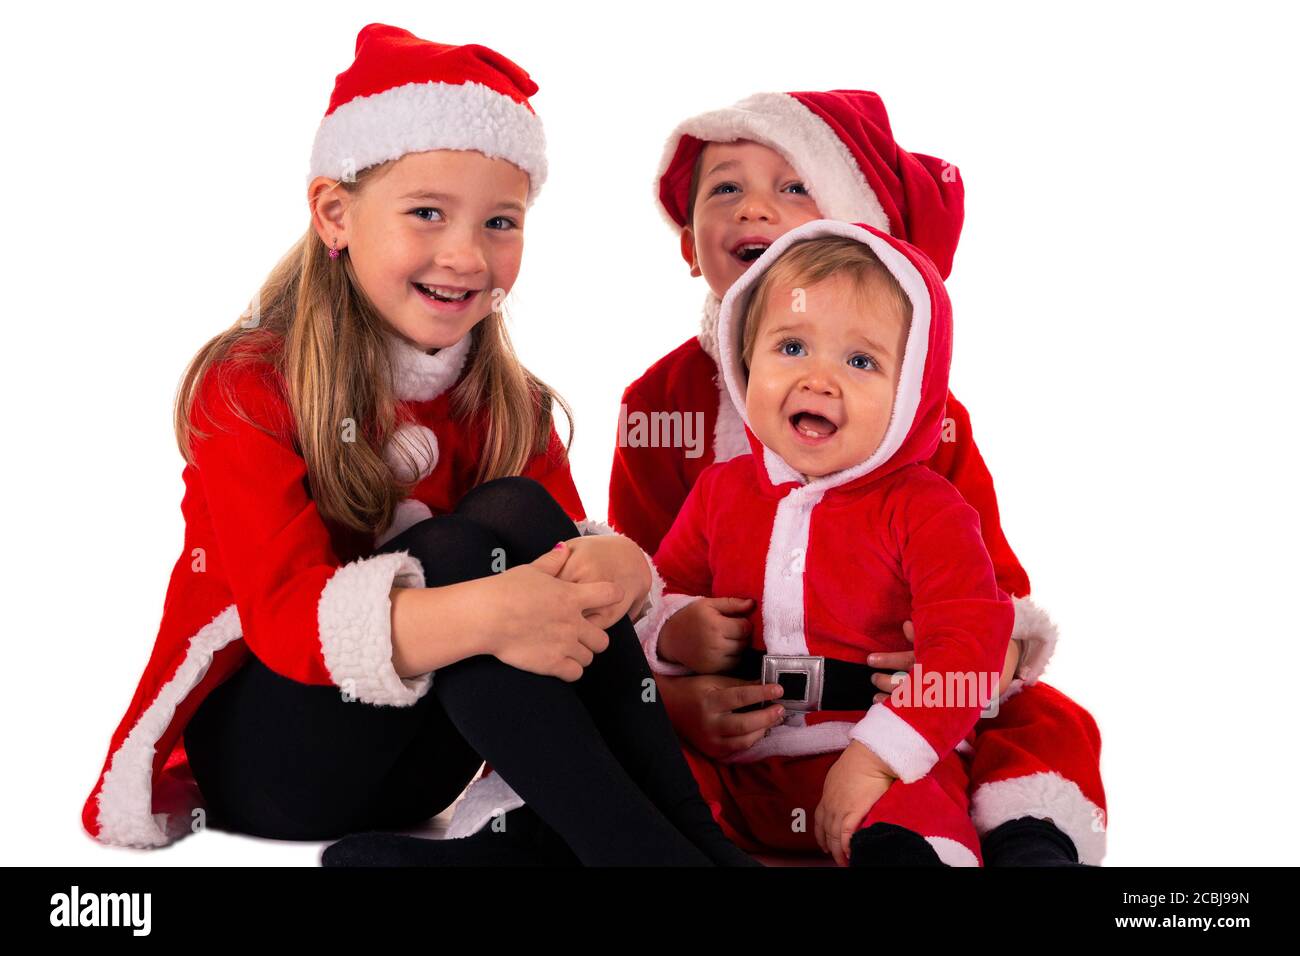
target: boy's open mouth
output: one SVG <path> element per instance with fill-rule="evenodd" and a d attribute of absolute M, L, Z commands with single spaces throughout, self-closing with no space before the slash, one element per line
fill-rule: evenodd
<path fill-rule="evenodd" d="M 732 248 L 731 254 L 742 262 L 751 263 L 760 257 L 770 244 L 766 242 L 756 241 L 743 241 Z"/>
<path fill-rule="evenodd" d="M 809 412 L 799 412 L 791 416 L 789 420 L 796 433 L 810 440 L 819 441 L 828 438 L 838 430 L 838 426 L 825 417 Z"/>

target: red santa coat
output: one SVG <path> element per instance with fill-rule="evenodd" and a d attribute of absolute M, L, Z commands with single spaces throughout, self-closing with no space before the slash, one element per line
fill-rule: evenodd
<path fill-rule="evenodd" d="M 622 395 L 620 438 L 615 451 L 609 487 L 609 521 L 614 530 L 633 539 L 645 551 L 654 555 L 698 479 L 711 466 L 751 452 L 743 423 L 718 368 L 717 322 L 721 301 L 710 291 L 705 300 L 700 332 L 650 367 L 642 376 L 628 386 Z M 1008 542 L 1002 529 L 993 479 L 973 438 L 969 413 L 949 390 L 939 443 L 925 465 L 952 484 L 978 512 L 983 542 L 993 561 L 999 585 L 1012 597 L 1016 614 L 1014 637 L 1026 643 L 1011 691 L 1039 680 L 1054 650 L 1058 632 L 1048 616 L 1032 601 L 1028 576 Z M 640 415 L 643 421 L 665 412 L 699 417 L 706 440 L 700 455 L 691 457 L 651 427 L 648 441 L 622 441 L 627 422 Z"/>
<path fill-rule="evenodd" d="M 471 337 L 432 355 L 390 334 L 389 342 L 394 391 L 403 423 L 384 451 L 394 470 L 420 479 L 409 498 L 400 503 L 392 526 L 373 539 L 322 518 L 308 491 L 306 463 L 296 450 L 281 384 L 267 366 L 237 367 L 229 359 L 210 370 L 201 384 L 190 421 L 210 437 L 193 442 L 194 463 L 183 468 L 185 541 L 170 578 L 156 641 L 133 697 L 111 740 L 104 764 L 82 811 L 83 828 L 103 844 L 160 847 L 191 831 L 203 799 L 189 771 L 182 739 L 184 727 L 203 699 L 253 653 L 275 672 L 305 684 L 338 686 L 357 699 L 374 705 L 410 706 L 430 690 L 432 674 L 401 678 L 392 667 L 390 588 L 425 586 L 421 562 L 407 552 L 369 553 L 423 518 L 449 512 L 473 484 L 482 449 L 482 431 L 452 415 L 449 391 L 462 375 Z M 552 428 L 548 452 L 535 456 L 523 473 L 541 482 L 577 522 L 585 518 L 562 444 Z M 269 426 L 274 436 L 238 418 L 218 390 L 217 369 L 224 369 L 235 400 L 256 422 Z"/>
<path fill-rule="evenodd" d="M 864 664 L 870 652 L 906 650 L 902 622 L 914 622 L 916 659 L 923 675 L 970 675 L 972 694 L 946 694 L 925 706 L 903 706 L 891 699 L 860 711 L 796 713 L 753 746 L 730 757 L 735 761 L 839 751 L 857 738 L 883 758 L 906 784 L 920 779 L 968 738 L 988 697 L 994 696 L 1013 627 L 1014 605 L 1000 587 L 981 534 L 979 515 L 952 485 L 923 464 L 934 454 L 943 424 L 951 343 L 951 311 L 944 286 L 932 262 L 914 247 L 870 227 L 820 219 L 787 232 L 733 285 L 722 305 L 718 338 L 723 378 L 735 409 L 744 409 L 744 374 L 739 360 L 741 332 L 735 319 L 758 276 L 793 242 L 816 236 L 845 235 L 870 245 L 898 279 L 914 305 L 892 421 L 880 446 L 865 462 L 831 475 L 806 480 L 744 429 L 752 454 L 713 465 L 700 476 L 654 558 L 665 588 L 637 629 L 652 668 L 663 673 L 689 673 L 682 665 L 664 663 L 657 655 L 658 633 L 669 616 L 704 595 L 754 598 L 752 646 L 769 654 L 821 656 Z"/>

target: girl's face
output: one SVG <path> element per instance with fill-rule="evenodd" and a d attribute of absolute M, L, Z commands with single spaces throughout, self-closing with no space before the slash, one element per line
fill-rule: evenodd
<path fill-rule="evenodd" d="M 477 151 L 437 150 L 405 155 L 343 205 L 338 233 L 340 246 L 345 244 L 362 288 L 394 331 L 427 351 L 455 344 L 498 306 L 517 278 L 523 250 L 523 227 L 529 175 L 506 160 L 490 158 Z"/>

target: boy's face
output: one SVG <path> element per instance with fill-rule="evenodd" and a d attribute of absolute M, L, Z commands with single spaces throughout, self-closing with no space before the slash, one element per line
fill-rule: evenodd
<path fill-rule="evenodd" d="M 860 293 L 851 277 L 840 275 L 805 288 L 802 304 L 790 284 L 773 286 L 753 344 L 746 394 L 746 409 L 753 434 L 793 468 L 811 479 L 862 463 L 880 446 L 890 420 L 909 328 L 908 321 L 885 291 L 872 287 Z M 801 303 L 805 311 L 794 311 Z"/>
<path fill-rule="evenodd" d="M 509 162 L 469 150 L 438 150 L 407 154 L 352 196 L 338 189 L 334 194 L 343 198 L 339 246 L 345 245 L 363 290 L 395 332 L 426 350 L 447 347 L 457 342 L 492 311 L 517 278 L 522 256 L 525 203 L 529 186 L 528 174 Z"/>
<path fill-rule="evenodd" d="M 720 298 L 772 241 L 797 225 L 823 217 L 797 173 L 781 154 L 770 148 L 748 140 L 729 143 L 707 143 L 701 151 L 698 182 L 691 225 L 681 231 L 681 251 L 694 276 L 703 275 L 714 294 Z"/>

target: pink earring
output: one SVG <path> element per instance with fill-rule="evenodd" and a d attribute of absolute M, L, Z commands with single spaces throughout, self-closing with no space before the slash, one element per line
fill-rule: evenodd
<path fill-rule="evenodd" d="M 329 251 L 329 257 L 332 259 L 339 259 L 340 252 L 337 248 L 337 236 L 332 240 L 332 245 Z"/>

